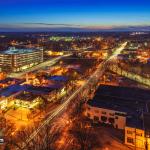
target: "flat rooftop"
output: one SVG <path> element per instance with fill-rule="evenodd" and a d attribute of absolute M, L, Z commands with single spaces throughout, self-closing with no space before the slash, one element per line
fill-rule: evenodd
<path fill-rule="evenodd" d="M 33 94 L 34 93 L 23 92 L 21 93 L 15 97 L 16 99 L 24 101 L 29 101 L 30 102 L 36 99 L 38 96 Z"/>
<path fill-rule="evenodd" d="M 21 81 L 21 79 L 11 78 L 8 77 L 8 78 L 1 80 L 0 81 L 1 84 L 7 84 L 11 82 L 14 82 L 20 84 L 18 83 L 23 83 L 25 80 L 22 79 Z"/>
<path fill-rule="evenodd" d="M 25 87 L 18 84 L 13 84 L 15 85 L 12 85 L 6 88 L 1 90 L 0 92 L 0 96 L 3 97 L 7 97 L 12 96 L 12 95 L 24 90 L 25 90 Z"/>
<path fill-rule="evenodd" d="M 22 49 L 17 49 L 13 47 L 11 48 L 7 49 L 9 50 L 1 51 L 0 53 L 3 54 L 11 54 L 9 55 L 17 54 L 22 54 L 31 53 L 35 51 L 38 51 L 40 49 L 26 49 L 28 48 Z"/>
<path fill-rule="evenodd" d="M 48 94 L 55 90 L 60 88 L 60 85 L 59 87 L 57 86 L 51 86 L 47 87 L 39 86 L 25 85 L 26 88 L 25 89 L 26 92 L 30 92 L 37 95 Z"/>
<path fill-rule="evenodd" d="M 96 95 L 93 99 L 88 101 L 88 104 L 93 107 L 97 107 L 107 109 L 123 112 L 131 114 L 134 114 L 134 112 L 138 113 L 138 111 L 139 113 L 138 108 L 146 109 L 146 107 L 145 103 L 141 104 L 143 103 L 137 103 L 135 100 L 134 102 L 129 100 L 128 102 L 128 100 L 117 97 L 114 97 L 102 95 Z"/>
<path fill-rule="evenodd" d="M 63 87 L 63 85 L 54 85 L 46 87 L 40 86 L 38 86 L 26 85 L 15 84 L 13 85 L 6 87 L 8 88 L 0 89 L 0 97 L 9 97 L 19 92 L 24 91 L 32 93 L 36 95 L 48 94 L 53 91 L 59 89 Z"/>
<path fill-rule="evenodd" d="M 132 101 L 145 102 L 150 102 L 150 90 L 145 90 L 137 88 L 128 87 L 114 86 L 100 85 L 95 94 L 98 95 L 104 95 L 113 97 L 117 97 Z"/>
<path fill-rule="evenodd" d="M 58 81 L 59 82 L 64 82 L 68 81 L 68 78 L 65 76 L 55 76 L 57 75 L 53 76 L 47 77 L 48 80 Z"/>
<path fill-rule="evenodd" d="M 87 104 L 88 104 L 93 107 L 97 107 L 112 110 L 122 112 L 126 114 L 127 120 L 126 125 L 132 127 L 141 128 L 139 129 L 143 128 L 143 122 L 140 118 L 143 112 L 146 112 L 146 104 L 150 102 L 150 90 L 145 90 L 134 88 L 121 87 L 102 85 L 104 86 L 100 86 L 95 93 L 95 95 L 93 99 L 88 101 Z"/>

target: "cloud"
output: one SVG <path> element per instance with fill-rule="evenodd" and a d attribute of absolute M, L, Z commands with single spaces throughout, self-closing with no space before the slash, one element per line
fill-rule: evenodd
<path fill-rule="evenodd" d="M 150 25 L 144 25 L 122 26 L 104 26 L 98 25 L 100 26 L 89 25 L 91 26 L 85 25 L 67 24 L 59 23 L 61 24 L 53 23 L 23 23 L 21 24 L 0 24 L 0 32 L 19 32 L 38 32 L 47 32 L 45 31 L 49 32 L 53 31 L 55 32 L 59 31 L 64 32 L 62 31 L 69 32 L 86 32 L 90 31 L 90 32 L 107 31 L 141 31 L 150 31 Z"/>
<path fill-rule="evenodd" d="M 81 27 L 81 25 L 71 24 L 61 24 L 47 23 L 24 23 L 24 25 L 37 25 L 42 26 L 40 25 L 45 26 L 58 26 L 71 27 Z"/>

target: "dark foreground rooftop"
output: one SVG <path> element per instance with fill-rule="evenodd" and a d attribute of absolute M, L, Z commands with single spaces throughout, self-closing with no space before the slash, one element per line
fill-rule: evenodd
<path fill-rule="evenodd" d="M 125 99 L 132 101 L 133 99 L 133 101 L 137 100 L 138 101 L 143 101 L 141 102 L 146 101 L 144 102 L 149 101 L 150 101 L 150 90 L 145 90 L 137 88 L 124 87 L 116 86 L 111 86 L 101 85 L 103 86 L 99 86 L 98 90 L 96 91 L 96 95 L 105 95 L 113 97 L 117 97 Z"/>
<path fill-rule="evenodd" d="M 141 116 L 143 112 L 147 112 L 147 105 L 150 101 L 150 90 L 144 90 L 140 89 L 123 87 L 109 86 L 103 85 L 98 88 L 93 99 L 88 101 L 88 104 L 91 106 L 96 107 L 113 110 L 126 113 L 127 121 L 127 126 L 141 128 L 143 128 L 143 121 L 141 120 Z"/>

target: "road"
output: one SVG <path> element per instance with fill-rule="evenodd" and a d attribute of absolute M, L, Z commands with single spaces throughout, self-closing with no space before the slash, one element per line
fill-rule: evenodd
<path fill-rule="evenodd" d="M 117 54 L 121 53 L 121 52 L 125 47 L 127 43 L 126 41 L 125 43 L 123 43 L 120 47 L 116 49 L 112 56 L 110 57 L 98 66 L 96 70 L 88 79 L 83 85 L 79 88 L 68 98 L 64 101 L 64 103 L 59 106 L 48 118 L 44 121 L 43 122 L 30 136 L 26 141 L 26 143 L 28 143 L 39 133 L 41 129 L 44 129 L 42 128 L 51 122 L 49 121 L 51 121 L 57 116 L 63 112 L 67 107 L 70 102 L 79 94 L 86 88 L 88 88 L 89 84 L 93 84 L 93 79 L 94 81 L 96 80 L 98 81 L 100 77 L 101 76 L 102 76 L 105 70 L 105 67 L 104 67 L 109 60 L 115 58 Z M 22 145 L 22 149 L 25 149 L 26 144 L 24 142 Z"/>
<path fill-rule="evenodd" d="M 42 63 L 40 63 L 40 64 L 26 70 L 22 72 L 16 73 L 11 73 L 7 76 L 9 77 L 16 78 L 21 78 L 27 73 L 35 71 L 46 67 L 47 66 L 52 66 L 53 65 L 63 58 L 70 56 L 72 55 L 70 54 L 65 54 L 67 55 L 60 56 L 56 58 L 51 59 Z"/>
<path fill-rule="evenodd" d="M 121 53 L 127 44 L 127 42 L 124 42 L 118 49 L 114 51 L 112 56 L 110 57 L 108 61 L 110 61 L 110 60 L 115 58 L 115 57 Z"/>

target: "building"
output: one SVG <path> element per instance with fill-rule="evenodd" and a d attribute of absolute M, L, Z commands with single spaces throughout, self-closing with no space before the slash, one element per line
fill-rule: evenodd
<path fill-rule="evenodd" d="M 111 106 L 110 103 L 103 102 L 108 100 L 110 100 L 105 97 L 101 96 L 97 96 L 92 100 L 88 101 L 87 106 L 86 115 L 92 120 L 96 123 L 102 123 L 107 124 L 114 127 L 114 128 L 123 129 L 125 128 L 126 124 L 126 116 L 127 116 L 126 112 L 116 107 L 116 109 L 114 105 L 114 108 L 112 104 Z M 103 101 L 99 101 L 99 99 L 103 99 Z"/>
<path fill-rule="evenodd" d="M 63 37 L 53 36 L 48 39 L 51 41 L 58 41 L 56 42 L 61 41 L 66 41 L 67 42 L 74 41 L 76 39 L 73 37 Z"/>
<path fill-rule="evenodd" d="M 24 91 L 22 92 L 15 97 L 14 104 L 17 106 L 27 108 L 33 108 L 37 106 L 38 106 L 43 103 L 43 100 L 41 96 L 28 92 Z"/>
<path fill-rule="evenodd" d="M 88 101 L 86 105 L 86 108 L 85 115 L 94 122 L 96 123 L 100 123 L 109 125 L 114 127 L 115 128 L 121 129 L 125 131 L 125 144 L 132 146 L 136 148 L 140 148 L 144 150 L 150 150 L 150 97 L 150 92 L 149 90 L 145 90 L 134 88 L 121 87 L 109 86 L 100 86 L 97 90 L 93 99 Z"/>
<path fill-rule="evenodd" d="M 16 80 L 15 84 L 13 84 L 0 90 L 0 114 L 4 111 L 8 109 L 14 107 L 12 106 L 17 106 L 29 108 L 33 108 L 38 105 L 40 105 L 43 100 L 46 102 L 54 102 L 60 99 L 61 97 L 62 96 L 66 94 L 66 89 L 64 85 L 65 84 L 58 84 L 56 81 L 56 84 L 52 84 L 45 86 L 35 86 L 27 84 L 19 84 L 25 81 L 23 80 L 16 79 L 15 82 Z M 61 76 L 60 79 L 58 76 L 51 77 L 51 79 L 58 81 L 66 81 L 66 78 Z M 5 79 L 5 83 L 7 81 L 11 81 L 11 78 L 7 78 L 9 79 Z"/>
<path fill-rule="evenodd" d="M 150 113 L 144 113 L 142 116 L 142 122 L 141 120 L 142 125 L 141 128 L 137 128 L 133 122 L 131 125 L 127 124 L 125 128 L 125 144 L 138 148 L 140 148 L 146 150 L 150 150 Z"/>
<path fill-rule="evenodd" d="M 8 87 L 1 90 L 0 91 L 0 110 L 4 110 L 8 108 L 13 106 L 14 104 L 14 97 L 24 90 L 25 90 L 26 87 L 24 86 L 22 86 L 18 84 L 13 84 L 15 85 L 12 85 Z"/>
<path fill-rule="evenodd" d="M 54 102 L 58 100 L 60 98 L 62 94 L 66 94 L 66 91 L 64 86 L 62 85 L 52 85 L 47 87 L 41 86 L 37 86 L 25 85 L 26 87 L 25 91 L 28 92 L 33 93 L 35 95 L 41 96 L 45 99 L 46 99 L 47 102 Z"/>
<path fill-rule="evenodd" d="M 0 80 L 0 90 L 1 90 L 8 87 L 12 85 L 18 84 L 22 84 L 25 80 L 21 79 L 11 78 L 7 77 L 9 78 L 6 78 L 2 80 Z"/>
<path fill-rule="evenodd" d="M 34 66 L 42 62 L 43 62 L 43 49 L 19 49 L 11 48 L 5 51 L 2 51 L 0 54 L 0 67 L 2 71 L 9 72 L 19 72 Z"/>

